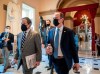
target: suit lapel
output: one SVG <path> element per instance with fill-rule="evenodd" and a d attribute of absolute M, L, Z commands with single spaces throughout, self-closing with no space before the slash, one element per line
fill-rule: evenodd
<path fill-rule="evenodd" d="M 60 46 L 62 44 L 66 31 L 65 27 L 63 27 L 62 35 L 61 37 Z"/>
<path fill-rule="evenodd" d="M 8 33 L 8 38 L 10 38 L 11 34 L 12 33 Z"/>
<path fill-rule="evenodd" d="M 32 35 L 32 30 L 30 30 L 25 41 L 24 47 L 25 45 L 26 47 L 27 43 L 30 43 L 28 41 L 31 39 Z"/>
<path fill-rule="evenodd" d="M 53 32 L 53 43 L 54 45 L 54 41 L 55 33 L 56 27 Z"/>

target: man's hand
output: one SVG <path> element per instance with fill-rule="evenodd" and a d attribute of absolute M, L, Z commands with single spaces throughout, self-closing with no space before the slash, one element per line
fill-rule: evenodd
<path fill-rule="evenodd" d="M 18 62 L 18 60 L 14 59 L 15 64 L 19 63 Z"/>
<path fill-rule="evenodd" d="M 4 41 L 7 42 L 11 39 L 6 38 Z"/>
<path fill-rule="evenodd" d="M 40 62 L 36 62 L 35 64 L 35 68 L 36 67 L 40 65 Z"/>
<path fill-rule="evenodd" d="M 48 44 L 47 48 L 46 46 L 46 53 L 50 55 L 52 55 L 52 49 L 53 51 L 51 44 Z"/>
<path fill-rule="evenodd" d="M 79 63 L 75 63 L 73 67 L 74 70 L 78 71 L 80 67 Z"/>

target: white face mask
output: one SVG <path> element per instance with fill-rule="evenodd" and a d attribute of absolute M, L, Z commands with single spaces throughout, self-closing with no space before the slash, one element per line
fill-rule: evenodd
<path fill-rule="evenodd" d="M 9 29 L 5 29 L 5 32 L 10 32 L 10 30 Z"/>
<path fill-rule="evenodd" d="M 18 0 L 13 0 L 11 1 L 17 4 L 18 2 Z"/>

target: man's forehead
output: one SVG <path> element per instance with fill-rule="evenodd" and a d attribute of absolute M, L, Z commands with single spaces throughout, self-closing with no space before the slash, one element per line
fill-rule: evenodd
<path fill-rule="evenodd" d="M 26 19 L 22 19 L 22 21 L 26 21 Z"/>
<path fill-rule="evenodd" d="M 27 20 L 26 19 L 22 19 L 22 22 L 27 22 Z"/>
<path fill-rule="evenodd" d="M 58 12 L 54 13 L 54 16 L 52 17 L 60 17 L 60 13 Z"/>
<path fill-rule="evenodd" d="M 51 22 L 48 20 L 46 20 L 46 22 Z"/>
<path fill-rule="evenodd" d="M 10 27 L 6 27 L 5 29 L 10 29 Z"/>
<path fill-rule="evenodd" d="M 11 27 L 6 27 L 6 29 L 9 29 Z"/>

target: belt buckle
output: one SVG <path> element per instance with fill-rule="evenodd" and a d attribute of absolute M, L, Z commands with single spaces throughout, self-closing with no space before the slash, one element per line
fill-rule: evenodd
<path fill-rule="evenodd" d="M 62 56 L 58 56 L 58 59 L 62 59 L 64 57 Z"/>

